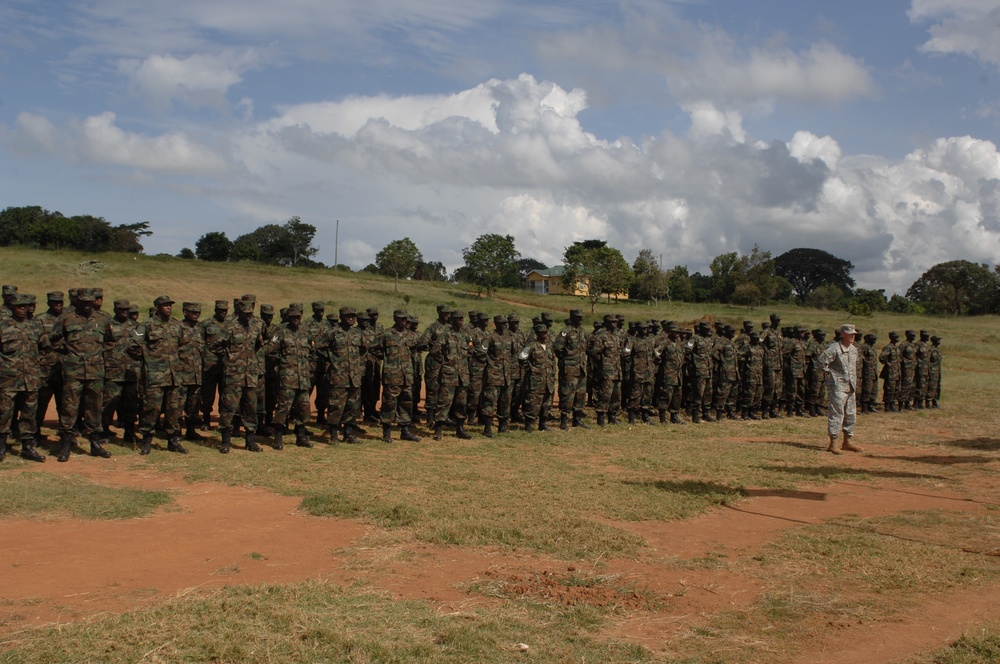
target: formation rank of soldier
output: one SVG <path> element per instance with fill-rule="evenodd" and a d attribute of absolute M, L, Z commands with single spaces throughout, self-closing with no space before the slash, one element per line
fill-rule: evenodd
<path fill-rule="evenodd" d="M 313 302 L 307 318 L 302 303 L 292 303 L 278 313 L 251 294 L 215 302 L 213 314 L 203 321 L 200 303 L 182 302 L 180 318 L 173 318 L 174 300 L 160 295 L 141 322 L 138 306 L 123 299 L 114 300 L 111 313 L 105 312 L 102 288 L 70 288 L 66 305 L 63 292 L 48 292 L 45 311 L 36 315 L 36 297 L 5 284 L 0 319 L 0 461 L 15 438 L 23 458 L 43 462 L 41 426 L 51 400 L 56 402 L 59 440 L 52 453 L 64 463 L 85 437 L 91 456 L 111 457 L 105 445 L 118 435 L 111 426 L 121 427 L 121 442 L 149 455 L 158 429 L 165 434 L 167 451 L 185 454 L 181 439 L 203 443 L 218 401 L 219 452 L 228 453 L 241 430 L 246 451 L 261 452 L 258 432 L 278 451 L 290 434 L 298 447 L 311 447 L 311 400 L 315 398 L 315 425 L 326 430 L 329 442 L 359 443 L 365 433 L 358 421 L 381 426 L 381 440 L 391 442 L 394 425 L 402 440 L 419 441 L 414 428 L 424 422 L 436 441 L 452 429 L 458 438 L 469 439 L 468 420 L 477 422 L 488 439 L 520 423 L 525 431 L 550 430 L 557 390 L 559 429 L 586 428 L 587 411 L 593 408 L 598 426 L 617 425 L 622 412 L 629 423 L 661 424 L 820 415 L 826 406 L 824 371 L 818 359 L 828 345 L 824 331 L 782 326 L 776 314 L 757 331 L 752 321 L 744 321 L 739 335 L 731 325 L 703 321 L 687 326 L 668 320 L 625 322 L 623 315 L 605 315 L 588 333 L 581 310 L 572 309 L 562 328 L 554 332 L 552 314 L 543 313 L 522 330 L 519 316 L 456 311 L 438 304 L 437 319 L 420 331 L 418 318 L 396 309 L 391 327 L 382 325 L 376 308 L 359 311 L 346 306 L 327 316 L 324 302 Z M 858 348 L 856 405 L 862 413 L 876 413 L 879 396 L 886 412 L 939 407 L 942 357 L 939 337 L 907 330 L 903 342 L 895 331 L 880 350 L 875 334 L 865 334 Z"/>

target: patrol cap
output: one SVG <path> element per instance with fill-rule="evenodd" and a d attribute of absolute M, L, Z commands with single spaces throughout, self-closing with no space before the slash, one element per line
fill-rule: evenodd
<path fill-rule="evenodd" d="M 304 312 L 305 308 L 305 307 L 304 303 L 300 302 L 290 302 L 287 308 L 289 309 L 293 307 L 297 307 L 299 310 Z"/>
<path fill-rule="evenodd" d="M 913 337 L 915 336 L 915 332 L 911 329 L 907 329 L 906 331 L 905 329 L 905 335 L 908 337 Z"/>
<path fill-rule="evenodd" d="M 465 317 L 462 311 L 457 309 L 452 312 L 451 313 L 451 318 L 454 319 L 464 319 Z"/>
<path fill-rule="evenodd" d="M 326 320 L 331 323 L 335 323 L 338 319 L 338 314 L 332 313 L 326 315 Z"/>
<path fill-rule="evenodd" d="M 193 313 L 202 313 L 202 307 L 200 303 L 190 302 L 183 302 L 182 305 L 182 311 L 189 311 Z"/>
<path fill-rule="evenodd" d="M 625 316 L 622 314 L 620 313 L 615 315 L 615 319 L 619 321 L 623 321 L 625 320 Z"/>
<path fill-rule="evenodd" d="M 227 300 L 216 300 L 214 305 L 216 310 L 229 311 L 229 304 Z"/>
<path fill-rule="evenodd" d="M 275 314 L 273 305 L 269 304 L 262 304 L 260 308 L 260 314 L 263 316 L 273 316 Z"/>
<path fill-rule="evenodd" d="M 821 329 L 813 329 L 811 332 L 813 336 L 820 337 L 824 337 L 827 335 L 826 334 L 825 330 Z M 842 328 L 840 332 L 843 332 Z"/>
<path fill-rule="evenodd" d="M 846 323 L 841 326 L 839 330 L 841 334 L 856 334 L 857 331 L 854 325 L 849 323 Z"/>
<path fill-rule="evenodd" d="M 11 302 L 10 301 L 11 306 L 25 306 L 34 303 L 34 297 L 28 294 L 22 293 L 14 293 L 10 294 Z"/>
<path fill-rule="evenodd" d="M 548 332 L 548 327 L 541 323 L 540 323 L 533 326 L 533 330 L 536 334 Z"/>
<path fill-rule="evenodd" d="M 925 339 L 929 337 L 929 332 L 926 330 L 920 330 L 920 338 Z"/>
<path fill-rule="evenodd" d="M 148 310 L 148 315 L 151 319 L 155 315 L 156 311 L 155 307 L 149 307 Z"/>
<path fill-rule="evenodd" d="M 77 300 L 83 302 L 93 302 L 95 298 L 94 297 L 92 289 L 88 288 L 78 288 L 77 291 Z"/>
<path fill-rule="evenodd" d="M 583 317 L 583 313 L 581 309 L 571 309 L 569 312 L 569 316 L 572 318 L 581 318 Z"/>
<path fill-rule="evenodd" d="M 352 316 L 357 316 L 357 311 L 352 307 L 348 306 L 344 306 L 339 309 L 339 315 L 342 317 L 349 316 L 354 315 Z"/>
<path fill-rule="evenodd" d="M 255 294 L 245 294 L 241 296 L 240 300 L 256 303 L 257 298 Z"/>
<path fill-rule="evenodd" d="M 116 299 L 113 304 L 113 308 L 117 310 L 118 309 L 127 309 L 130 305 L 129 300 L 125 299 Z"/>
<path fill-rule="evenodd" d="M 603 326 L 603 322 L 599 320 L 595 320 L 593 323 L 595 330 L 599 329 Z"/>
<path fill-rule="evenodd" d="M 301 303 L 294 302 L 290 303 L 286 310 L 287 317 L 301 317 L 303 312 L 303 308 Z"/>
<path fill-rule="evenodd" d="M 436 310 L 439 314 L 442 313 L 450 313 L 449 305 L 442 303 L 436 305 Z"/>
<path fill-rule="evenodd" d="M 358 321 L 368 321 L 371 319 L 366 311 L 362 310 L 356 314 Z"/>
<path fill-rule="evenodd" d="M 401 309 L 397 309 L 393 311 L 393 318 L 405 319 L 408 315 L 406 311 Z"/>
<path fill-rule="evenodd" d="M 325 303 L 321 301 L 314 301 L 310 304 L 313 311 L 325 311 L 326 307 Z"/>
<path fill-rule="evenodd" d="M 533 317 L 532 318 L 532 324 L 533 326 L 543 322 L 543 319 L 539 316 L 535 316 Z"/>
<path fill-rule="evenodd" d="M 756 330 L 752 330 L 749 332 L 749 336 L 751 340 L 758 340 L 759 342 L 759 335 L 757 331 Z"/>
<path fill-rule="evenodd" d="M 78 297 L 79 295 L 80 288 L 75 287 L 73 288 L 69 288 L 68 291 L 68 295 L 72 298 Z"/>
<path fill-rule="evenodd" d="M 542 312 L 541 317 L 542 321 L 553 321 L 552 313 L 548 312 Z"/>
<path fill-rule="evenodd" d="M 104 292 L 102 287 L 96 287 L 92 289 L 95 299 L 103 299 L 104 295 Z"/>
<path fill-rule="evenodd" d="M 370 316 L 377 316 L 379 315 L 379 311 L 377 307 L 372 306 L 366 309 L 366 313 Z"/>
<path fill-rule="evenodd" d="M 238 300 L 235 306 L 236 313 L 251 313 L 253 310 L 253 303 L 249 301 L 245 300 Z"/>
<path fill-rule="evenodd" d="M 493 318 L 494 323 L 497 325 L 503 324 L 507 324 L 507 320 L 505 316 L 501 315 L 495 315 Z"/>
<path fill-rule="evenodd" d="M 864 334 L 864 340 L 868 343 L 874 343 L 877 339 L 876 335 L 868 333 L 870 334 Z"/>
<path fill-rule="evenodd" d="M 14 285 L 7 284 L 2 286 L 2 296 L 12 296 L 18 292 L 18 286 Z"/>
<path fill-rule="evenodd" d="M 508 322 L 519 322 L 520 320 L 519 315 L 515 313 L 511 313 L 507 315 L 507 318 Z"/>
<path fill-rule="evenodd" d="M 419 324 L 419 317 L 415 315 L 408 315 L 407 318 L 407 322 L 413 324 Z"/>
<path fill-rule="evenodd" d="M 139 310 L 139 308 L 137 304 L 130 304 L 129 309 L 128 307 L 129 314 L 134 313 L 138 314 Z"/>
<path fill-rule="evenodd" d="M 771 328 L 771 323 L 768 321 L 766 321 L 762 323 L 761 327 L 766 330 Z"/>
<path fill-rule="evenodd" d="M 155 298 L 153 302 L 153 306 L 157 307 L 174 304 L 174 302 L 168 295 L 162 295 Z"/>
<path fill-rule="evenodd" d="M 63 292 L 59 291 L 53 291 L 47 293 L 47 302 L 64 302 L 64 296 Z"/>
<path fill-rule="evenodd" d="M 938 335 L 934 335 L 930 337 L 930 340 L 935 343 L 941 341 L 941 337 L 937 336 Z"/>
<path fill-rule="evenodd" d="M 616 321 L 616 318 L 614 314 L 605 314 L 603 318 L 604 323 L 612 322 L 612 323 Z"/>
<path fill-rule="evenodd" d="M 749 320 L 744 320 L 742 323 L 742 327 L 745 329 L 751 329 L 755 326 L 754 325 L 753 321 Z"/>
<path fill-rule="evenodd" d="M 724 332 L 725 334 L 729 334 L 735 331 L 731 324 L 725 324 L 724 327 Z"/>
<path fill-rule="evenodd" d="M 889 332 L 889 338 L 893 340 L 898 340 L 899 336 L 898 332 L 894 331 Z"/>
<path fill-rule="evenodd" d="M 781 318 L 780 317 L 777 313 L 772 313 L 769 315 L 769 319 L 774 323 L 780 322 Z"/>

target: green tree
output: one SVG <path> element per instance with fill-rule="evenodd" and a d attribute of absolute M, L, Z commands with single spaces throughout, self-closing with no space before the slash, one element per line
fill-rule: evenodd
<path fill-rule="evenodd" d="M 797 299 L 801 304 L 811 292 L 823 284 L 830 284 L 840 289 L 844 295 L 849 295 L 856 283 L 850 275 L 854 268 L 853 263 L 818 249 L 806 248 L 797 248 L 788 251 L 774 259 L 775 273 L 789 281 L 793 288 Z"/>
<path fill-rule="evenodd" d="M 564 287 L 571 292 L 581 285 L 591 306 L 591 314 L 595 311 L 597 303 L 602 295 L 606 294 L 609 299 L 613 296 L 628 291 L 633 277 L 631 269 L 619 250 L 607 246 L 605 241 L 597 240 L 590 240 L 581 242 L 576 242 L 565 250 L 564 257 L 565 270 L 561 280 Z"/>
<path fill-rule="evenodd" d="M 198 259 L 213 262 L 225 262 L 229 260 L 234 248 L 234 244 L 227 236 L 224 232 L 208 232 L 199 238 L 195 245 L 195 252 Z"/>
<path fill-rule="evenodd" d="M 517 261 L 519 279 L 523 282 L 523 281 L 531 271 L 538 270 L 545 270 L 548 266 L 537 259 L 531 258 L 522 258 Z"/>
<path fill-rule="evenodd" d="M 739 253 L 735 252 L 730 252 L 715 257 L 710 264 L 711 278 L 711 296 L 714 301 L 725 303 L 729 302 L 737 284 L 742 276 Z"/>
<path fill-rule="evenodd" d="M 279 262 L 292 266 L 312 266 L 316 265 L 313 259 L 318 252 L 318 248 L 311 246 L 317 231 L 316 226 L 303 222 L 298 216 L 294 216 L 285 223 L 284 228 L 288 235 L 288 246 L 290 255 Z"/>
<path fill-rule="evenodd" d="M 677 265 L 670 270 L 666 271 L 667 286 L 670 299 L 675 301 L 690 302 L 694 302 L 694 293 L 691 278 L 687 266 Z"/>
<path fill-rule="evenodd" d="M 516 287 L 520 285 L 517 262 L 521 257 L 515 246 L 515 238 L 511 235 L 485 234 L 477 238 L 473 244 L 462 251 L 468 273 L 468 281 L 486 291 L 488 298 L 499 287 Z"/>
<path fill-rule="evenodd" d="M 185 247 L 180 250 L 177 257 L 183 259 L 190 259 L 192 260 L 197 258 L 196 254 L 192 249 Z"/>
<path fill-rule="evenodd" d="M 394 240 L 384 247 L 376 256 L 375 265 L 379 273 L 388 276 L 392 276 L 394 280 L 394 290 L 398 291 L 398 281 L 401 276 L 406 277 L 413 274 L 417 266 L 423 259 L 422 255 L 416 245 L 407 236 L 400 240 Z"/>
<path fill-rule="evenodd" d="M 436 261 L 427 262 L 425 261 L 419 261 L 414 271 L 413 276 L 413 280 L 442 282 L 447 280 L 447 270 L 443 263 Z"/>
<path fill-rule="evenodd" d="M 658 262 L 651 249 L 642 249 L 633 264 L 632 269 L 634 276 L 629 297 L 642 300 L 650 300 L 655 303 L 664 298 L 668 298 L 670 294 L 667 273 L 660 269 Z"/>
<path fill-rule="evenodd" d="M 884 311 L 888 301 L 885 294 L 885 289 L 880 289 L 876 290 L 859 288 L 854 291 L 852 302 L 856 302 L 860 306 L 867 307 L 868 311 L 873 312 Z"/>
<path fill-rule="evenodd" d="M 911 285 L 906 294 L 907 299 L 922 306 L 929 312 L 976 315 L 997 312 L 998 282 L 997 274 L 991 271 L 986 264 L 977 264 L 962 259 L 938 264 L 929 269 Z"/>
<path fill-rule="evenodd" d="M 805 299 L 805 304 L 819 309 L 830 310 L 836 310 L 845 308 L 847 300 L 843 291 L 838 287 L 832 284 L 823 284 L 811 291 Z"/>

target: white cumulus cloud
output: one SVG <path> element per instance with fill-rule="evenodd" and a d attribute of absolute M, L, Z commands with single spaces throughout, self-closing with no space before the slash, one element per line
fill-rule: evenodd
<path fill-rule="evenodd" d="M 1000 66 L 1000 40 L 996 39 L 1000 31 L 1000 3 L 996 0 L 914 0 L 908 13 L 912 23 L 932 23 L 928 29 L 930 37 L 921 47 L 924 52 L 951 54 L 960 54 L 976 58 L 987 65 Z"/>

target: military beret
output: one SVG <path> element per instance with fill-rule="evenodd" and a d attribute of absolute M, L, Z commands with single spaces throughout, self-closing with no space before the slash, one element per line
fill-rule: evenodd
<path fill-rule="evenodd" d="M 262 304 L 260 308 L 260 313 L 263 317 L 265 315 L 272 316 L 275 314 L 273 305 L 269 304 Z"/>
<path fill-rule="evenodd" d="M 301 303 L 296 303 L 292 302 L 285 310 L 287 317 L 301 317 L 303 312 L 303 308 Z"/>
<path fill-rule="evenodd" d="M 366 313 L 370 316 L 374 315 L 375 316 L 379 315 L 379 311 L 377 307 L 372 306 L 366 309 Z"/>
<path fill-rule="evenodd" d="M 311 304 L 311 308 L 315 311 L 325 311 L 326 306 L 324 302 L 320 301 L 313 301 Z"/>
<path fill-rule="evenodd" d="M 341 317 L 353 315 L 356 316 L 357 314 L 356 310 L 352 307 L 348 306 L 344 306 L 339 309 L 339 314 Z"/>
<path fill-rule="evenodd" d="M 616 317 L 612 314 L 605 314 L 603 318 L 603 319 L 605 323 L 610 322 L 614 322 L 616 321 Z"/>
<path fill-rule="evenodd" d="M 193 313 L 201 313 L 202 307 L 200 303 L 188 302 L 184 302 L 182 305 L 182 311 L 189 311 Z"/>
<path fill-rule="evenodd" d="M 244 300 L 240 300 L 236 302 L 235 309 L 237 313 L 251 313 L 253 310 L 253 303 L 249 301 Z"/>
<path fill-rule="evenodd" d="M 15 285 L 8 285 L 2 285 L 2 296 L 10 296 L 16 294 L 18 291 L 18 287 Z"/>
<path fill-rule="evenodd" d="M 216 310 L 228 311 L 229 307 L 229 304 L 227 300 L 216 300 L 214 305 Z"/>
<path fill-rule="evenodd" d="M 405 319 L 408 315 L 406 311 L 401 309 L 396 309 L 393 313 L 393 317 L 396 318 Z"/>
<path fill-rule="evenodd" d="M 104 295 L 104 292 L 102 287 L 96 287 L 92 289 L 93 291 L 94 297 L 99 299 L 103 299 Z"/>
<path fill-rule="evenodd" d="M 64 296 L 63 292 L 59 291 L 54 291 L 47 293 L 47 302 L 64 302 Z"/>
<path fill-rule="evenodd" d="M 34 302 L 34 298 L 30 295 L 25 293 L 14 293 L 10 294 L 11 300 L 11 306 L 25 306 L 30 304 Z"/>
<path fill-rule="evenodd" d="M 533 326 L 533 330 L 536 334 L 543 333 L 548 331 L 548 327 L 541 323 L 540 323 Z"/>
<path fill-rule="evenodd" d="M 113 309 L 127 309 L 130 305 L 129 300 L 125 299 L 116 299 L 113 304 Z"/>
<path fill-rule="evenodd" d="M 153 306 L 157 307 L 174 304 L 174 302 L 168 295 L 162 295 L 155 298 L 153 302 Z"/>
<path fill-rule="evenodd" d="M 519 322 L 520 319 L 518 314 L 514 313 L 509 313 L 507 317 L 508 322 Z"/>
<path fill-rule="evenodd" d="M 569 312 L 570 317 L 573 318 L 582 318 L 583 314 L 582 310 L 578 309 L 571 309 Z"/>
<path fill-rule="evenodd" d="M 139 308 L 137 304 L 130 304 L 129 309 L 128 307 L 129 313 L 137 313 L 139 312 Z"/>
<path fill-rule="evenodd" d="M 496 325 L 505 324 L 507 323 L 507 319 L 502 315 L 494 315 L 493 320 Z"/>
<path fill-rule="evenodd" d="M 77 300 L 84 302 L 93 302 L 95 298 L 94 297 L 92 289 L 88 288 L 78 288 L 77 291 Z"/>
<path fill-rule="evenodd" d="M 244 301 L 254 302 L 255 303 L 257 299 L 256 295 L 254 294 L 244 294 L 240 299 Z"/>

